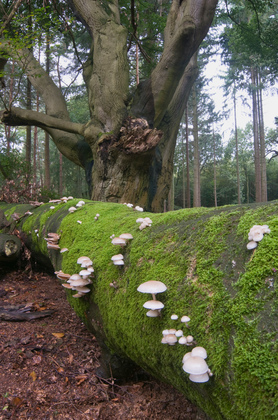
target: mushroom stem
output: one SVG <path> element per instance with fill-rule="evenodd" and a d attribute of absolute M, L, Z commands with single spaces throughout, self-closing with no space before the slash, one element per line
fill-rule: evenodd
<path fill-rule="evenodd" d="M 152 294 L 153 300 L 156 300 L 156 294 Z"/>

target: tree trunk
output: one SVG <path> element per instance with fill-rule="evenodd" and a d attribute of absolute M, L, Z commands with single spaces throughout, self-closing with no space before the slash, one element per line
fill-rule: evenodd
<path fill-rule="evenodd" d="M 109 376 L 117 377 L 116 355 L 122 360 L 131 360 L 153 375 L 177 388 L 215 420 L 251 420 L 256 412 L 257 419 L 277 418 L 277 382 L 274 367 L 277 362 L 277 324 L 276 320 L 277 296 L 274 287 L 277 277 L 278 257 L 274 251 L 277 247 L 277 222 L 278 204 L 274 202 L 262 205 L 231 206 L 220 208 L 200 208 L 162 214 L 139 214 L 152 217 L 152 226 L 140 231 L 136 222 L 139 213 L 125 205 L 86 201 L 85 205 L 73 213 L 68 212 L 69 207 L 76 204 L 78 200 L 72 200 L 65 204 L 60 204 L 53 210 L 50 203 L 31 210 L 33 214 L 24 216 L 17 225 L 21 237 L 30 249 L 34 258 L 57 271 L 72 274 L 81 270 L 76 260 L 80 256 L 88 256 L 93 260 L 94 277 L 89 285 L 90 293 L 78 299 L 72 297 L 77 291 L 64 291 L 69 301 L 82 320 L 96 336 L 104 349 L 110 349 L 113 357 L 106 352 L 106 364 Z M 182 368 L 183 356 L 197 346 L 203 346 L 207 351 L 207 363 L 213 374 L 207 383 L 201 384 L 191 382 Z M 167 290 L 159 295 L 159 299 L 164 305 L 159 318 L 148 318 L 143 305 L 152 296 L 139 293 L 137 287 L 148 280 L 160 280 L 166 285 Z M 192 346 L 177 344 L 173 346 L 161 343 L 162 331 L 170 328 L 181 329 L 185 336 L 192 335 L 194 339 Z M 254 251 L 247 251 L 248 233 L 253 224 L 268 224 L 271 232 L 265 235 Z M 51 231 L 60 234 L 59 247 L 69 249 L 62 253 L 47 248 L 45 239 Z M 124 248 L 111 244 L 111 234 L 119 235 L 127 232 L 132 233 L 134 238 Z M 0 206 L 9 217 L 14 211 L 24 215 L 27 205 L 1 204 Z M 116 267 L 110 258 L 119 252 L 123 254 L 124 266 Z M 183 315 L 188 315 L 191 319 L 187 327 L 179 321 Z M 178 320 L 171 320 L 171 314 L 178 314 Z M 94 220 L 96 213 L 100 213 L 98 220 Z"/>
<path fill-rule="evenodd" d="M 240 183 L 240 179 L 239 160 L 238 141 L 238 136 L 237 117 L 237 108 L 236 97 L 236 93 L 235 84 L 234 86 L 233 96 L 234 106 L 234 117 L 235 137 L 236 157 L 236 164 L 237 184 L 237 200 L 238 204 L 241 204 L 241 198 Z"/>
<path fill-rule="evenodd" d="M 197 95 L 195 86 L 194 86 L 192 91 L 193 111 L 193 127 L 194 149 L 194 178 L 193 183 L 194 181 L 193 202 L 193 207 L 200 207 L 201 205 L 200 181 L 200 165 L 199 152 L 198 129 L 198 118 L 197 99 Z"/>
<path fill-rule="evenodd" d="M 257 94 L 257 80 L 256 75 L 257 71 L 255 68 L 251 68 L 252 92 L 252 101 L 253 121 L 253 125 L 254 147 L 254 153 L 255 175 L 255 191 L 256 195 L 255 198 L 256 202 L 262 202 L 261 191 L 261 174 L 260 155 L 259 132 L 258 121 L 258 117 Z"/>
<path fill-rule="evenodd" d="M 215 138 L 214 127 L 213 130 L 213 164 L 214 182 L 214 204 L 216 208 L 217 206 L 217 184 L 216 167 L 216 155 Z"/>
<path fill-rule="evenodd" d="M 265 142 L 264 122 L 263 107 L 262 89 L 261 84 L 261 79 L 259 74 L 258 76 L 258 86 L 259 84 L 258 93 L 258 111 L 259 127 L 260 149 L 260 154 L 261 176 L 261 198 L 262 202 L 266 202 L 267 200 L 267 182 L 266 165 Z"/>

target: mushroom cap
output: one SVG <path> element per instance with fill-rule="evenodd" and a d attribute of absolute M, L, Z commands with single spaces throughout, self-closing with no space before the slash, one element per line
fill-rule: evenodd
<path fill-rule="evenodd" d="M 158 317 L 160 316 L 160 312 L 157 310 L 150 310 L 145 314 L 149 317 Z"/>
<path fill-rule="evenodd" d="M 69 282 L 82 279 L 80 275 L 78 274 L 74 274 L 72 275 L 71 275 L 68 282 Z"/>
<path fill-rule="evenodd" d="M 136 290 L 142 293 L 149 293 L 154 294 L 163 292 L 168 289 L 167 288 L 166 286 L 163 282 L 159 281 L 151 280 L 141 284 Z"/>
<path fill-rule="evenodd" d="M 181 330 L 177 330 L 175 333 L 176 337 L 182 337 L 183 335 L 183 331 Z"/>
<path fill-rule="evenodd" d="M 124 261 L 122 260 L 114 260 L 113 263 L 114 265 L 119 266 L 123 266 L 124 265 Z"/>
<path fill-rule="evenodd" d="M 87 270 L 91 273 L 95 272 L 94 271 L 94 269 L 91 265 L 87 267 Z"/>
<path fill-rule="evenodd" d="M 123 258 L 124 258 L 122 254 L 117 254 L 113 256 L 112 255 L 111 260 L 114 261 L 119 260 L 123 260 Z"/>
<path fill-rule="evenodd" d="M 247 245 L 247 249 L 250 250 L 255 249 L 257 246 L 257 242 L 256 242 L 254 240 L 250 241 Z"/>
<path fill-rule="evenodd" d="M 177 338 L 175 334 L 167 334 L 169 335 L 165 335 L 164 338 L 167 344 L 172 345 L 173 345 L 177 342 Z"/>
<path fill-rule="evenodd" d="M 190 374 L 199 375 L 206 373 L 208 369 L 208 365 L 207 364 L 203 358 L 198 356 L 190 356 L 192 357 L 188 357 L 183 364 L 183 370 L 188 373 Z"/>
<path fill-rule="evenodd" d="M 181 336 L 178 341 L 180 345 L 181 344 L 183 345 L 187 344 L 187 340 L 185 336 Z"/>
<path fill-rule="evenodd" d="M 84 260 L 81 265 L 81 268 L 86 268 L 92 265 L 93 264 L 91 260 L 89 258 L 88 260 Z"/>
<path fill-rule="evenodd" d="M 177 320 L 178 319 L 178 315 L 174 314 L 172 314 L 171 317 L 172 320 Z"/>
<path fill-rule="evenodd" d="M 253 240 L 256 242 L 258 242 L 262 240 L 264 235 L 263 236 L 263 232 L 261 231 L 255 231 L 253 234 Z"/>
<path fill-rule="evenodd" d="M 262 231 L 265 235 L 266 232 L 267 234 L 270 233 L 270 229 L 268 225 L 262 225 L 261 228 L 262 226 Z"/>
<path fill-rule="evenodd" d="M 76 208 L 72 206 L 72 208 L 71 206 L 68 210 L 68 212 L 72 213 L 77 210 Z"/>
<path fill-rule="evenodd" d="M 207 353 L 205 349 L 205 348 L 198 346 L 196 347 L 194 347 L 191 352 L 192 356 L 199 356 L 203 358 L 204 359 L 208 358 L 207 357 Z"/>
<path fill-rule="evenodd" d="M 184 315 L 184 316 L 181 317 L 181 321 L 182 323 L 186 323 L 190 321 L 190 318 L 189 317 Z"/>
<path fill-rule="evenodd" d="M 47 248 L 50 249 L 59 250 L 60 248 L 61 247 L 57 244 L 51 242 L 47 242 Z"/>
<path fill-rule="evenodd" d="M 82 293 L 79 293 L 79 292 L 71 296 L 74 298 L 80 298 L 84 296 L 84 294 Z"/>
<path fill-rule="evenodd" d="M 142 230 L 148 226 L 150 226 L 148 224 L 143 221 L 140 225 L 139 228 L 141 230 Z"/>
<path fill-rule="evenodd" d="M 58 241 L 60 239 L 60 235 L 56 233 L 49 232 L 48 235 L 47 233 L 48 238 L 52 238 L 54 241 Z"/>
<path fill-rule="evenodd" d="M 90 282 L 90 281 L 86 279 L 81 279 L 83 278 L 76 280 L 74 280 L 70 281 L 70 283 L 71 287 L 73 287 L 76 291 L 77 289 L 77 288 L 85 286 L 91 283 Z"/>
<path fill-rule="evenodd" d="M 185 338 L 187 339 L 187 343 L 192 343 L 194 339 L 193 336 L 189 335 Z"/>
<path fill-rule="evenodd" d="M 137 218 L 136 223 L 143 223 L 144 222 L 144 218 L 140 217 L 141 218 Z"/>
<path fill-rule="evenodd" d="M 60 252 L 61 253 L 67 252 L 68 250 L 69 249 L 65 247 L 61 249 Z"/>
<path fill-rule="evenodd" d="M 126 240 L 122 238 L 118 237 L 114 237 L 111 242 L 114 245 L 126 245 Z"/>
<path fill-rule="evenodd" d="M 189 377 L 189 378 L 192 382 L 199 383 L 204 383 L 208 381 L 209 380 L 209 376 L 207 372 L 203 374 L 197 374 L 199 375 L 194 374 L 190 374 Z"/>
<path fill-rule="evenodd" d="M 87 287 L 83 286 L 77 286 L 79 287 L 75 287 L 75 290 L 78 292 L 85 293 L 89 293 L 90 291 L 91 290 Z"/>
<path fill-rule="evenodd" d="M 144 220 L 145 223 L 152 224 L 152 220 L 148 217 L 145 217 Z"/>
<path fill-rule="evenodd" d="M 146 302 L 143 305 L 144 308 L 152 310 L 158 310 L 163 308 L 164 306 L 165 305 L 161 302 L 156 300 L 150 300 Z"/>
<path fill-rule="evenodd" d="M 186 353 L 183 357 L 182 362 L 184 364 L 186 360 L 190 357 L 192 357 L 192 356 L 191 352 Z"/>
<path fill-rule="evenodd" d="M 86 256 L 82 256 L 77 259 L 77 264 L 81 264 L 85 261 L 91 261 L 89 257 Z"/>
<path fill-rule="evenodd" d="M 72 288 L 71 284 L 65 283 L 63 283 L 62 286 L 68 289 L 72 289 Z"/>
<path fill-rule="evenodd" d="M 124 240 L 129 240 L 133 239 L 133 238 L 132 234 L 128 233 L 124 233 L 120 235 L 119 234 L 119 238 L 126 239 Z"/>
<path fill-rule="evenodd" d="M 71 276 L 70 274 L 64 273 L 61 271 L 56 274 L 58 276 L 56 277 L 62 280 L 68 280 Z"/>
<path fill-rule="evenodd" d="M 142 212 L 143 212 L 143 208 L 139 206 L 135 206 L 135 210 Z"/>
<path fill-rule="evenodd" d="M 92 273 L 88 270 L 84 269 L 80 271 L 79 274 L 81 277 L 86 277 L 90 275 Z"/>

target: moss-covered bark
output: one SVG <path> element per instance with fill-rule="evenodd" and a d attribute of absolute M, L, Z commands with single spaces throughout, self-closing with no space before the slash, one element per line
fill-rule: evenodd
<path fill-rule="evenodd" d="M 73 291 L 65 292 L 74 309 L 89 328 L 100 336 L 111 351 L 134 362 L 155 376 L 173 385 L 199 406 L 214 420 L 223 419 L 233 420 L 274 419 L 278 418 L 277 391 L 278 366 L 277 315 L 278 225 L 278 201 L 262 205 L 230 206 L 216 209 L 198 208 L 160 214 L 147 214 L 153 221 L 153 226 L 140 231 L 135 220 L 143 214 L 119 204 L 86 201 L 85 205 L 74 213 L 68 214 L 68 208 L 78 201 L 74 200 L 65 204 L 61 204 L 51 210 L 49 203 L 32 210 L 33 214 L 22 219 L 19 226 L 34 255 L 51 262 L 54 268 L 72 274 L 79 270 L 76 260 L 80 255 L 88 255 L 93 261 L 95 274 L 90 295 L 77 300 L 71 297 Z M 191 318 L 188 331 L 194 338 L 197 344 L 206 348 L 208 355 L 207 362 L 214 375 L 206 384 L 196 384 L 189 381 L 188 376 L 182 369 L 182 356 L 192 348 L 177 344 L 173 346 L 161 344 L 162 330 L 170 328 L 187 330 L 179 321 L 182 315 L 187 315 Z M 165 304 L 161 318 L 148 318 L 142 304 L 150 298 L 136 291 L 139 284 L 148 280 L 160 280 L 166 284 L 167 290 L 158 297 Z M 268 224 L 271 230 L 252 252 L 246 249 L 249 229 L 255 224 Z M 44 238 L 49 231 L 61 233 L 60 246 L 70 250 L 62 254 L 47 250 Z M 111 244 L 110 235 L 117 234 L 131 232 L 134 238 L 123 250 Z M 113 266 L 111 256 L 123 252 L 125 264 L 123 268 Z M 20 214 L 20 206 L 1 204 L 8 219 L 14 210 Z M 174 313 L 180 317 L 178 321 L 173 321 L 170 317 Z M 96 213 L 100 214 L 98 221 L 93 220 Z"/>

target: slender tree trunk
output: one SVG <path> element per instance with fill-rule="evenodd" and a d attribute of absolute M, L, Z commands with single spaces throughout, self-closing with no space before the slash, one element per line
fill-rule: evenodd
<path fill-rule="evenodd" d="M 62 198 L 63 194 L 63 158 L 61 153 L 59 153 L 59 194 Z M 77 169 L 80 171 L 80 168 Z"/>
<path fill-rule="evenodd" d="M 44 159 L 44 184 L 46 189 L 50 190 L 50 161 L 49 140 L 49 133 L 45 131 L 44 148 L 44 154 L 45 158 Z M 46 49 L 45 53 L 46 59 L 46 72 L 49 76 L 50 72 L 50 44 L 49 35 L 47 32 L 46 39 Z"/>
<path fill-rule="evenodd" d="M 182 145 L 181 149 L 182 153 L 182 208 L 185 208 L 186 206 L 186 194 L 185 175 L 185 162 L 186 154 L 184 138 L 184 130 L 182 130 Z M 185 117 L 186 119 L 186 116 Z"/>
<path fill-rule="evenodd" d="M 186 203 L 187 203 L 186 207 L 189 208 L 191 207 L 191 201 L 190 182 L 190 177 L 189 158 L 189 134 L 188 115 L 188 105 L 186 105 L 185 115 L 186 131 L 186 183 L 187 181 L 186 190 Z"/>
<path fill-rule="evenodd" d="M 214 159 L 213 163 L 214 175 L 214 206 L 217 207 L 217 188 L 216 166 L 216 149 L 215 140 L 215 136 L 214 127 L 213 130 L 213 155 Z"/>
<path fill-rule="evenodd" d="M 256 78 L 257 71 L 255 68 L 251 68 L 252 93 L 252 98 L 253 120 L 253 124 L 254 146 L 254 152 L 255 174 L 255 202 L 262 202 L 261 191 L 261 176 L 260 153 L 259 136 L 258 117 L 257 94 L 256 95 L 257 85 L 257 76 Z"/>
<path fill-rule="evenodd" d="M 32 130 L 31 126 L 27 126 L 26 129 L 26 136 L 25 155 L 27 167 L 27 173 L 28 177 L 30 176 L 31 166 L 31 157 L 32 137 Z M 27 80 L 26 103 L 26 109 L 31 111 L 32 107 L 31 88 L 31 84 L 28 78 Z"/>
<path fill-rule="evenodd" d="M 265 146 L 265 140 L 264 125 L 263 104 L 262 91 L 260 74 L 258 77 L 258 103 L 259 131 L 260 143 L 260 152 L 261 174 L 261 201 L 266 202 L 267 200 L 267 178 L 266 169 Z"/>
<path fill-rule="evenodd" d="M 194 149 L 194 180 L 193 203 L 193 207 L 199 207 L 201 206 L 200 183 L 200 164 L 199 153 L 198 130 L 198 116 L 197 101 L 197 97 L 196 86 L 194 85 L 192 89 L 193 107 L 193 127 Z"/>
<path fill-rule="evenodd" d="M 235 134 L 235 138 L 236 158 L 236 164 L 237 184 L 237 200 L 238 204 L 241 204 L 241 200 L 240 181 L 239 160 L 238 140 L 238 136 L 237 117 L 237 109 L 236 94 L 235 85 L 234 88 L 233 94 L 234 110 L 234 120 Z"/>

